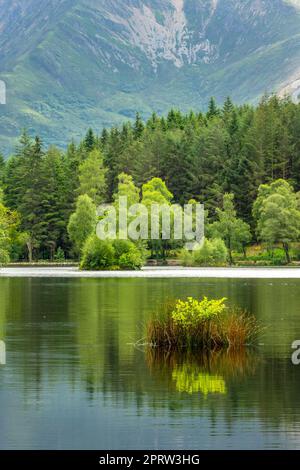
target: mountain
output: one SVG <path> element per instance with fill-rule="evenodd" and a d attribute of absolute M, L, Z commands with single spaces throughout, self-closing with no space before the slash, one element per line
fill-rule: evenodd
<path fill-rule="evenodd" d="M 191 108 L 203 109 L 212 95 L 220 102 L 228 95 L 239 102 L 256 101 L 262 93 L 275 91 L 292 93 L 295 98 L 300 88 L 300 0 L 25 0 L 0 0 L 0 79 L 6 83 L 8 104 L 0 106 L 0 150 L 5 151 L 11 148 L 23 127 L 40 134 L 45 142 L 64 146 L 67 140 L 80 138 L 89 126 L 98 131 L 104 126 L 110 126 L 133 117 L 138 110 L 145 118 L 153 111 L 163 113 L 172 106 L 187 110 Z"/>

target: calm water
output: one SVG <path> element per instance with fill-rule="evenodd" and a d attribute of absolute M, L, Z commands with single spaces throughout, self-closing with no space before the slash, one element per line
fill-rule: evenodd
<path fill-rule="evenodd" d="M 0 366 L 0 449 L 159 449 L 300 448 L 300 368 L 291 364 L 291 343 L 300 337 L 300 280 L 285 281 L 275 280 L 117 279 L 2 279 L 0 281 L 0 339 L 5 341 L 7 350 L 6 365 Z M 132 343 L 144 336 L 144 322 L 160 302 L 172 297 L 199 296 L 205 295 L 217 297 L 226 296 L 233 303 L 248 309 L 269 326 L 257 353 L 215 355 L 210 358 L 169 356 L 161 357 L 133 347 Z"/>

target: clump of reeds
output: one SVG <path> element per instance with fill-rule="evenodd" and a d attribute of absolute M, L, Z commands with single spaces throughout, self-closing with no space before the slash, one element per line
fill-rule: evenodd
<path fill-rule="evenodd" d="M 190 298 L 185 301 L 179 300 L 167 303 L 163 308 L 160 315 L 150 321 L 147 326 L 147 342 L 153 347 L 164 349 L 168 349 L 185 350 L 183 349 L 217 350 L 227 348 L 236 349 L 255 344 L 257 341 L 262 328 L 254 316 L 238 309 L 233 309 L 226 307 L 225 303 L 226 299 L 214 300 L 210 300 L 205 297 L 200 301 Z"/>

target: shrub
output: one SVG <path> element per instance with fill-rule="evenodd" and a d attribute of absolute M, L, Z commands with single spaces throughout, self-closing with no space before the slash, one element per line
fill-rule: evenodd
<path fill-rule="evenodd" d="M 251 261 L 258 265 L 279 266 L 285 265 L 286 264 L 286 260 L 284 252 L 285 251 L 279 248 L 269 251 L 264 251 L 260 253 L 257 255 L 255 255 L 248 257 L 248 261 Z"/>
<path fill-rule="evenodd" d="M 128 253 L 135 245 L 129 240 L 123 240 L 117 239 L 112 242 L 115 252 L 115 258 L 118 259 L 124 254 Z"/>
<path fill-rule="evenodd" d="M 194 266 L 194 260 L 192 252 L 189 251 L 185 249 L 182 249 L 179 253 L 179 257 L 178 255 L 179 260 L 181 260 L 183 266 Z"/>
<path fill-rule="evenodd" d="M 300 261 L 300 250 L 298 246 L 294 247 L 293 247 L 291 251 L 291 255 L 292 259 L 296 261 Z"/>
<path fill-rule="evenodd" d="M 228 258 L 228 251 L 225 244 L 223 240 L 222 240 L 218 238 L 211 240 L 211 257 L 213 261 L 213 263 L 220 265 L 222 265 L 226 263 Z"/>
<path fill-rule="evenodd" d="M 195 251 L 193 255 L 194 261 L 195 266 L 212 265 L 221 265 L 226 263 L 228 256 L 228 252 L 226 247 L 224 241 L 220 239 L 216 239 L 210 240 L 205 239 L 203 246 L 200 250 Z"/>
<path fill-rule="evenodd" d="M 113 270 L 124 269 L 128 269 L 132 270 L 139 269 L 143 266 L 144 260 L 142 253 L 134 243 L 128 240 L 118 240 L 110 241 L 108 240 L 104 241 L 99 239 L 96 235 L 92 235 L 87 241 L 84 246 L 81 264 L 81 269 L 88 270 L 103 270 L 108 269 Z"/>
<path fill-rule="evenodd" d="M 64 262 L 65 260 L 65 254 L 61 247 L 58 247 L 58 248 L 54 256 L 54 260 L 58 262 Z"/>
<path fill-rule="evenodd" d="M 143 266 L 144 262 L 144 258 L 141 250 L 132 242 L 128 240 L 114 240 L 113 244 L 115 251 L 115 260 L 116 264 L 122 269 L 126 269 L 135 270 L 139 269 Z"/>
<path fill-rule="evenodd" d="M 228 258 L 228 253 L 227 249 L 223 240 L 217 238 L 212 240 L 205 239 L 203 246 L 200 249 L 193 252 L 189 252 L 183 249 L 181 252 L 180 257 L 182 261 L 185 266 L 220 266 L 225 264 Z"/>
<path fill-rule="evenodd" d="M 0 266 L 3 265 L 4 265 L 8 264 L 10 260 L 9 254 L 4 248 L 3 250 L 0 246 Z"/>
<path fill-rule="evenodd" d="M 91 235 L 87 240 L 84 245 L 82 253 L 82 259 L 80 267 L 85 270 L 102 270 L 109 269 L 114 266 L 115 260 L 115 249 L 110 241 L 104 240 L 99 239 L 96 235 Z"/>
<path fill-rule="evenodd" d="M 128 253 L 124 253 L 119 259 L 119 265 L 121 269 L 129 269 L 135 270 L 139 269 L 143 266 L 144 262 L 143 258 L 140 252 L 137 248 L 133 248 L 135 249 L 131 249 Z"/>

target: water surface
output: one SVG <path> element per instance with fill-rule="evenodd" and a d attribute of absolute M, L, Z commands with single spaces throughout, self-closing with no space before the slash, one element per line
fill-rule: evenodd
<path fill-rule="evenodd" d="M 0 449 L 195 449 L 300 448 L 300 368 L 291 364 L 291 343 L 300 337 L 300 280 L 234 279 L 94 279 L 0 278 L 0 338 L 6 343 L 6 365 L 0 365 Z M 145 322 L 160 303 L 168 298 L 192 295 L 198 297 L 205 295 L 215 297 L 226 296 L 230 302 L 250 310 L 268 327 L 258 352 L 238 355 L 216 355 L 211 358 L 166 356 L 162 357 L 134 347 L 132 343 L 143 337 Z"/>

